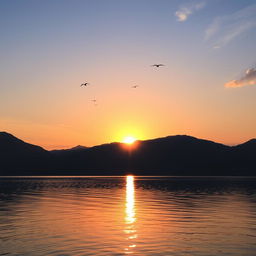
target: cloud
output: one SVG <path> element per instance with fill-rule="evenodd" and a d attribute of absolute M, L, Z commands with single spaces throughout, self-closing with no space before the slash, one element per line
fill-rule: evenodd
<path fill-rule="evenodd" d="M 193 2 L 195 3 L 188 4 L 184 6 L 181 6 L 178 11 L 175 12 L 175 16 L 176 16 L 178 21 L 183 22 L 187 20 L 190 15 L 197 11 L 201 9 L 205 6 L 205 2 Z"/>
<path fill-rule="evenodd" d="M 249 85 L 256 85 L 256 68 L 251 68 L 247 70 L 246 70 L 245 74 L 239 79 L 237 80 L 233 80 L 226 83 L 225 86 L 226 87 L 228 88 L 241 87 Z"/>
<path fill-rule="evenodd" d="M 242 9 L 229 15 L 219 17 L 215 18 L 205 32 L 205 40 L 208 41 L 212 40 L 213 48 L 220 48 L 226 45 L 233 40 L 238 37 L 242 34 L 256 27 L 256 4 L 253 4 Z"/>

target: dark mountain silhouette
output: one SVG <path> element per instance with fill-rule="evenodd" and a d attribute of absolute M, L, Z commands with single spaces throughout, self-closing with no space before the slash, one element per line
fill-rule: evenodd
<path fill-rule="evenodd" d="M 115 143 L 105 144 L 88 148 L 87 147 L 79 146 L 70 149 L 47 151 L 40 147 L 26 143 L 16 138 L 10 134 L 3 132 L 0 135 L 0 149 L 1 175 L 121 175 L 129 173 L 140 175 L 237 175 L 256 175 L 256 163 L 255 159 L 256 147 L 256 139 L 253 139 L 243 144 L 232 147 L 206 140 L 198 139 L 190 136 L 180 135 L 135 142 L 135 144 L 130 146 L 122 143 Z"/>
<path fill-rule="evenodd" d="M 49 151 L 55 154 L 62 154 L 66 152 L 69 152 L 76 151 L 76 152 L 86 149 L 87 147 L 81 145 L 77 145 L 77 146 L 71 148 L 65 149 L 53 150 Z"/>
<path fill-rule="evenodd" d="M 4 132 L 0 132 L 0 170 L 6 175 L 11 175 L 14 173 L 16 174 L 16 170 L 20 171 L 22 175 L 22 173 L 33 169 L 37 170 L 40 165 L 41 169 L 48 167 L 46 163 L 50 161 L 51 156 L 48 151 L 38 146 L 27 143 L 19 139 L 8 133 Z"/>
<path fill-rule="evenodd" d="M 12 151 L 13 153 L 17 152 L 23 154 L 31 153 L 30 154 L 41 152 L 40 153 L 44 152 L 48 152 L 42 148 L 38 146 L 27 143 L 21 140 L 6 132 L 0 132 L 0 147 L 1 153 L 5 153 L 8 154 L 8 152 Z"/>
<path fill-rule="evenodd" d="M 236 148 L 248 151 L 248 152 L 250 151 L 254 151 L 255 154 L 256 146 L 256 139 L 252 139 L 242 144 L 236 146 Z"/>
<path fill-rule="evenodd" d="M 256 139 L 252 139 L 248 141 L 235 147 L 234 146 L 235 155 L 237 166 L 238 167 L 241 169 L 246 167 L 247 166 L 245 165 L 254 167 L 254 170 L 256 167 Z M 256 175 L 256 172 L 254 172 L 254 175 Z"/>
<path fill-rule="evenodd" d="M 82 150 L 87 148 L 87 147 L 80 145 L 78 145 L 72 148 L 68 149 L 69 150 L 73 151 L 74 150 Z"/>

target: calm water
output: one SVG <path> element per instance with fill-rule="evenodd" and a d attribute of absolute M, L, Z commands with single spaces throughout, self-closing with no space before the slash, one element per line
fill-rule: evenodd
<path fill-rule="evenodd" d="M 186 255 L 201 256 L 226 255 L 249 256 L 256 255 L 256 178 L 181 178 L 175 177 L 161 178 L 127 177 L 71 178 L 0 178 L 0 255 L 26 255 L 30 256 L 45 255 L 102 255 L 106 256 L 117 255 Z"/>

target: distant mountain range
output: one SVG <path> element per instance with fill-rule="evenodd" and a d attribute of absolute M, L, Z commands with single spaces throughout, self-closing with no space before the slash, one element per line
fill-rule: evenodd
<path fill-rule="evenodd" d="M 132 173 L 138 175 L 214 175 L 256 175 L 256 138 L 245 143 L 235 146 L 229 146 L 184 135 L 169 136 L 167 137 L 135 142 L 135 145 L 129 146 L 122 143 L 113 143 L 90 147 L 79 146 L 69 149 L 48 151 L 38 146 L 27 143 L 6 132 L 0 132 L 0 175 L 104 175 L 123 175 L 128 173 Z"/>

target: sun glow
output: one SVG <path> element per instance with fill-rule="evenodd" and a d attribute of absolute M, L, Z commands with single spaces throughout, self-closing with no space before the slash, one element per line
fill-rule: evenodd
<path fill-rule="evenodd" d="M 128 136 L 123 139 L 123 143 L 129 144 L 133 144 L 136 140 L 137 139 L 131 136 Z"/>

